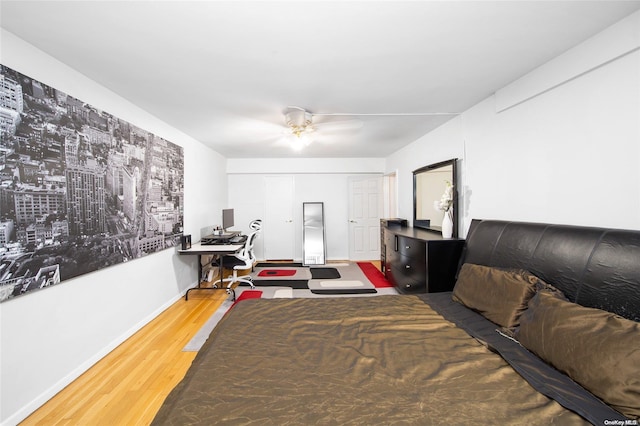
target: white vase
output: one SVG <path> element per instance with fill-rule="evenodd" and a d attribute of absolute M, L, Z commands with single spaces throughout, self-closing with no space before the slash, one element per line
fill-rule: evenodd
<path fill-rule="evenodd" d="M 443 239 L 444 238 L 451 238 L 453 233 L 453 224 L 451 216 L 451 212 L 445 212 L 444 215 L 442 223 L 442 229 L 441 227 Z"/>

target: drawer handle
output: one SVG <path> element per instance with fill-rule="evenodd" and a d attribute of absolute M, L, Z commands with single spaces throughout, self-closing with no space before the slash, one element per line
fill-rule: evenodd
<path fill-rule="evenodd" d="M 405 246 L 405 249 L 409 249 L 412 247 L 408 246 Z"/>
<path fill-rule="evenodd" d="M 409 265 L 405 265 L 406 270 L 407 269 L 410 269 L 412 267 Z"/>

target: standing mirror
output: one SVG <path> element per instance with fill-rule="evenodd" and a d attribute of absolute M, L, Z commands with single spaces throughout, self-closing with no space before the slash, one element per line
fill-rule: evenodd
<path fill-rule="evenodd" d="M 303 202 L 303 253 L 304 265 L 321 265 L 325 264 L 325 253 L 326 249 L 325 240 L 324 221 L 323 202 Z"/>
<path fill-rule="evenodd" d="M 423 167 L 413 172 L 413 207 L 414 217 L 412 226 L 436 232 L 442 232 L 443 220 L 447 213 L 452 220 L 452 236 L 457 239 L 458 233 L 458 223 L 457 176 L 457 159 L 452 159 Z M 448 185 L 452 185 L 451 189 L 447 190 Z M 448 206 L 448 211 L 443 210 Z"/>

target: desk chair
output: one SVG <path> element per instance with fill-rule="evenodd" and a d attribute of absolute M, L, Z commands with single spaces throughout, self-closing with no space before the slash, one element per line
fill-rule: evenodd
<path fill-rule="evenodd" d="M 261 231 L 261 220 L 258 219 L 251 222 L 249 228 L 253 230 L 248 236 L 242 249 L 234 255 L 227 256 L 223 256 L 222 260 L 223 268 L 232 269 L 233 273 L 228 277 L 213 283 L 215 288 L 218 283 L 228 282 L 227 289 L 229 293 L 233 283 L 242 282 L 249 284 L 253 290 L 255 288 L 250 275 L 238 276 L 238 271 L 249 269 L 253 270 L 256 259 L 253 248 L 256 240 Z"/>

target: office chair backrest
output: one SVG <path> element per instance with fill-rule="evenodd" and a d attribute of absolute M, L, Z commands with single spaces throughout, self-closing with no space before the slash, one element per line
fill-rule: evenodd
<path fill-rule="evenodd" d="M 258 234 L 259 231 L 253 231 L 248 237 L 245 246 L 246 247 L 242 250 L 245 250 L 246 257 L 249 258 L 252 262 L 255 261 L 255 256 L 254 252 L 253 247 L 257 238 Z"/>
<path fill-rule="evenodd" d="M 256 257 L 253 248 L 256 240 L 261 231 L 262 226 L 262 222 L 259 218 L 251 222 L 249 226 L 253 231 L 248 236 L 244 247 L 241 251 L 239 257 L 243 259 L 247 259 L 248 263 L 252 264 L 256 261 Z"/>

